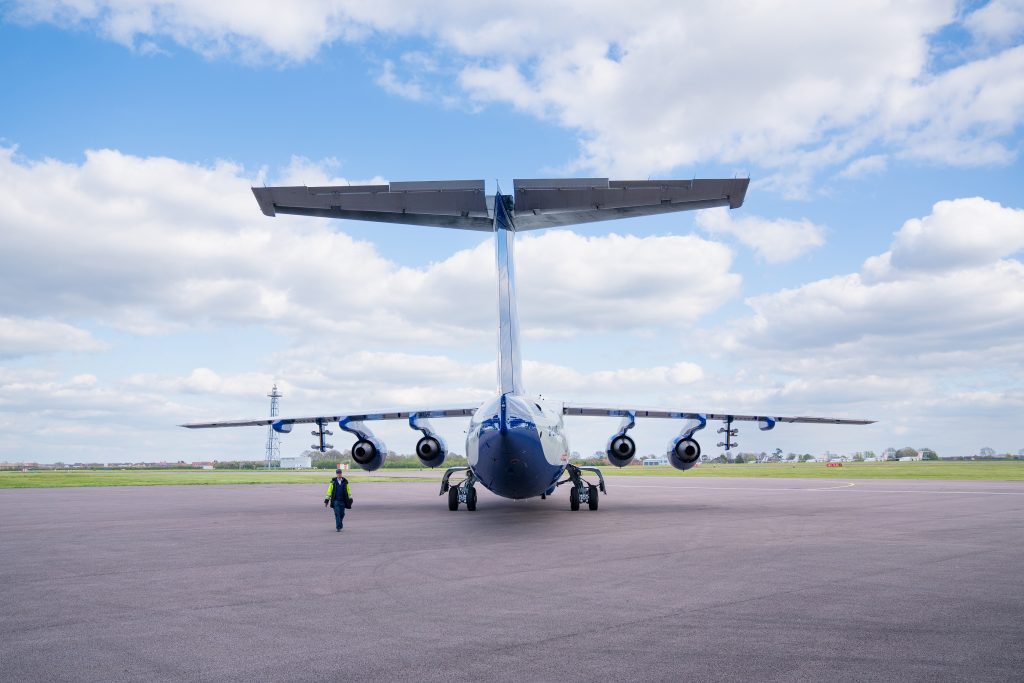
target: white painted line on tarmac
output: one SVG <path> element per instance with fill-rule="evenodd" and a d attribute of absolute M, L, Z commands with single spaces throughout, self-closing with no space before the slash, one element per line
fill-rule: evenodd
<path fill-rule="evenodd" d="M 876 493 L 915 493 L 938 494 L 954 494 L 977 495 L 1024 495 L 1024 491 L 970 491 L 921 489 L 913 490 L 869 489 L 859 489 L 860 492 Z"/>
<path fill-rule="evenodd" d="M 679 485 L 674 486 L 670 485 L 618 484 L 620 483 L 614 483 L 608 484 L 609 488 L 618 488 L 622 487 L 631 488 L 655 488 L 678 489 L 703 490 L 744 491 L 823 491 L 846 489 L 855 486 L 855 483 L 845 483 L 837 486 L 825 487 L 808 487 L 804 488 L 788 487 L 763 487 L 743 486 L 735 487 Z"/>
<path fill-rule="evenodd" d="M 912 494 L 916 493 L 935 494 L 988 495 L 1002 495 L 1019 496 L 1024 495 L 1024 491 L 975 491 L 932 489 L 912 489 L 900 490 L 890 489 L 862 488 L 855 489 L 857 483 L 851 482 L 836 486 L 799 488 L 793 487 L 721 487 L 685 485 L 675 485 L 614 484 L 614 487 L 639 488 L 654 488 L 700 490 L 747 491 L 816 491 L 853 490 L 864 493 L 895 493 Z"/>

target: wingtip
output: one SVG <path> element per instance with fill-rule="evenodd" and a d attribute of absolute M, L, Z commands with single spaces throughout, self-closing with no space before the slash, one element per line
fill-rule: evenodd
<path fill-rule="evenodd" d="M 266 215 L 272 217 L 276 216 L 276 212 L 271 195 L 272 188 L 262 187 L 251 187 L 252 191 L 259 205 L 262 212 Z"/>

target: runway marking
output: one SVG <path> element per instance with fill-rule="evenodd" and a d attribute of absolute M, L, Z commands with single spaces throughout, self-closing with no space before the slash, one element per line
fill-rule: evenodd
<path fill-rule="evenodd" d="M 879 493 L 918 493 L 941 494 L 955 494 L 978 495 L 1024 495 L 1024 491 L 968 491 L 923 489 L 913 490 L 871 489 L 860 489 L 860 492 Z"/>
<path fill-rule="evenodd" d="M 738 491 L 746 490 L 757 491 L 815 491 L 854 490 L 865 493 L 914 493 L 937 494 L 986 495 L 1024 495 L 1024 491 L 976 491 L 921 489 L 910 489 L 902 490 L 865 488 L 853 489 L 857 485 L 854 481 L 836 486 L 802 488 L 790 487 L 722 487 L 683 485 L 674 486 L 670 485 L 615 484 L 615 487 L 638 488 L 654 488 L 700 490 L 715 490 Z"/>
<path fill-rule="evenodd" d="M 854 487 L 856 483 L 846 483 L 835 486 L 825 487 L 800 488 L 792 487 L 755 487 L 751 486 L 731 487 L 722 487 L 682 485 L 675 486 L 665 485 L 623 484 L 619 484 L 615 483 L 609 487 L 646 488 L 685 489 L 698 490 L 720 490 L 741 491 L 745 490 L 758 491 L 824 491 L 844 489 Z"/>

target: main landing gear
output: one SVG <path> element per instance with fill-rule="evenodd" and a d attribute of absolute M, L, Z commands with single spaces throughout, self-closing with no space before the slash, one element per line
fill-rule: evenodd
<path fill-rule="evenodd" d="M 580 467 L 571 464 L 566 466 L 567 479 L 557 482 L 556 486 L 568 483 L 572 484 L 570 491 L 570 509 L 577 512 L 585 502 L 590 510 L 598 510 L 599 493 L 606 493 L 604 478 L 600 470 L 595 467 Z M 582 471 L 587 471 L 596 475 L 599 481 L 598 485 L 591 484 L 582 477 Z"/>
<path fill-rule="evenodd" d="M 476 511 L 477 493 L 475 488 L 476 478 L 471 469 L 467 467 L 452 467 L 447 469 L 442 479 L 440 495 L 448 494 L 448 507 L 450 511 L 457 511 L 460 504 L 465 504 L 467 511 Z M 451 475 L 460 472 L 466 472 L 466 478 L 461 482 L 453 485 L 449 483 Z"/>

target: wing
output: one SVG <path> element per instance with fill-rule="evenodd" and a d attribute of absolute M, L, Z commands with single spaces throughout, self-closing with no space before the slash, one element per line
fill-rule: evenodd
<path fill-rule="evenodd" d="M 756 415 L 745 415 L 721 413 L 704 413 L 636 408 L 613 408 L 564 403 L 563 408 L 564 415 L 625 417 L 631 415 L 637 418 L 648 418 L 710 420 L 759 422 L 765 425 L 777 422 L 791 423 L 863 425 L 874 424 L 873 420 L 799 416 L 801 417 Z"/>
<path fill-rule="evenodd" d="M 345 219 L 455 228 L 491 232 L 494 226 L 488 209 L 483 180 L 458 181 L 395 182 L 385 185 L 307 187 L 296 186 L 251 188 L 264 214 L 274 216 L 278 213 Z"/>
<path fill-rule="evenodd" d="M 293 424 L 324 424 L 332 422 L 355 422 L 389 420 L 407 420 L 414 416 L 419 419 L 449 417 L 467 417 L 473 415 L 478 407 L 456 407 L 417 411 L 406 411 L 355 413 L 301 417 L 276 417 L 247 420 L 232 420 L 208 422 L 188 423 L 179 426 L 191 429 L 274 425 L 277 431 L 288 431 Z"/>
<path fill-rule="evenodd" d="M 514 180 L 515 200 L 514 205 L 515 213 L 514 220 L 517 231 L 556 227 L 584 223 L 723 206 L 735 209 L 742 205 L 750 179 L 709 179 L 675 180 L 619 181 L 603 178 L 590 179 L 550 179 Z"/>

